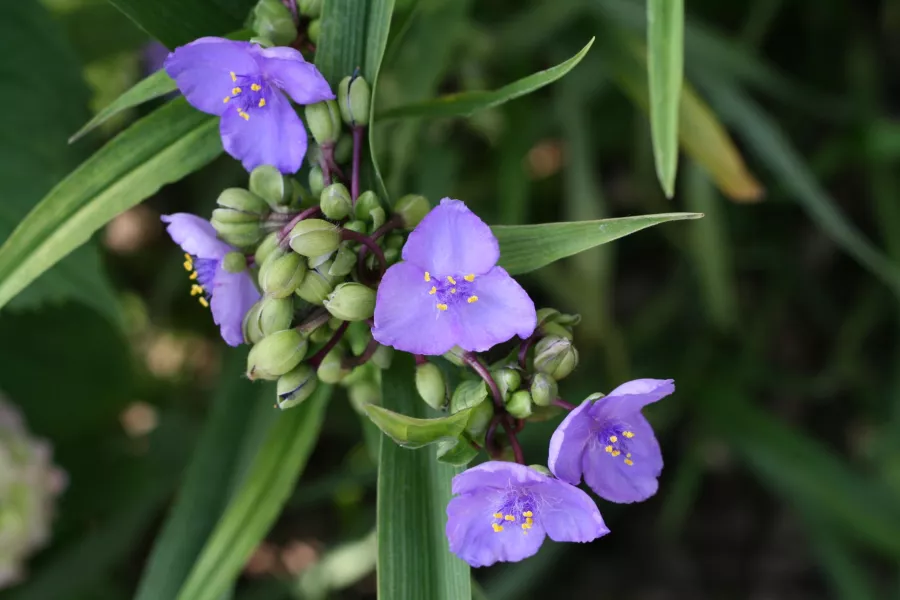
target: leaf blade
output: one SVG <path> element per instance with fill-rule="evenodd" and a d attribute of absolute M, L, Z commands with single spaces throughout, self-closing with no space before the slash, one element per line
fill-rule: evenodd
<path fill-rule="evenodd" d="M 374 0 L 370 9 L 368 20 L 363 73 L 371 87 L 370 110 L 370 122 L 368 126 L 368 140 L 369 154 L 380 196 L 389 201 L 389 197 L 377 159 L 375 148 L 375 110 L 376 106 L 378 77 L 387 44 L 394 7 L 394 0 Z"/>
<path fill-rule="evenodd" d="M 667 197 L 671 199 L 674 194 L 678 160 L 678 118 L 683 76 L 684 30 L 684 9 L 683 0 L 647 0 L 647 13 L 648 75 L 651 134 L 657 175 Z"/>
<path fill-rule="evenodd" d="M 142 29 L 149 33 L 171 49 L 200 37 L 222 35 L 240 28 L 243 20 L 253 5 L 253 0 L 156 0 L 149 2 L 142 0 L 108 0 L 118 9 L 131 19 Z"/>

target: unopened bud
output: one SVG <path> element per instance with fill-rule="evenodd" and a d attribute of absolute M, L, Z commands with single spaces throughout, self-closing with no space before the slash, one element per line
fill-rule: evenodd
<path fill-rule="evenodd" d="M 279 0 L 260 0 L 253 9 L 252 16 L 252 27 L 258 34 L 271 40 L 276 45 L 281 46 L 290 44 L 297 36 L 297 30 L 289 9 Z"/>
<path fill-rule="evenodd" d="M 291 178 L 282 174 L 278 169 L 270 165 L 262 165 L 257 167 L 250 173 L 249 182 L 249 191 L 261 198 L 272 208 L 285 206 L 291 203 L 294 191 Z"/>
<path fill-rule="evenodd" d="M 458 346 L 455 346 L 441 356 L 456 366 L 463 367 L 465 364 L 464 356 L 466 351 Z"/>
<path fill-rule="evenodd" d="M 544 373 L 536 373 L 532 379 L 531 390 L 530 389 L 533 402 L 539 406 L 549 406 L 557 396 L 558 392 L 558 384 L 552 377 Z"/>
<path fill-rule="evenodd" d="M 321 19 L 313 19 L 309 24 L 307 28 L 307 36 L 313 44 L 318 44 L 321 33 Z"/>
<path fill-rule="evenodd" d="M 352 157 L 353 142 L 350 136 L 342 136 L 335 145 L 334 154 L 335 161 L 340 164 L 351 162 L 350 161 Z"/>
<path fill-rule="evenodd" d="M 279 236 L 278 232 L 272 232 L 266 236 L 256 249 L 254 256 L 254 261 L 256 265 L 263 265 L 273 251 L 275 251 L 279 246 Z"/>
<path fill-rule="evenodd" d="M 366 234 L 367 230 L 367 227 L 364 221 L 360 220 L 351 220 L 343 225 L 343 228 L 360 233 Z"/>
<path fill-rule="evenodd" d="M 324 302 L 325 308 L 334 316 L 346 321 L 361 321 L 372 317 L 374 313 L 376 295 L 374 290 L 360 283 L 351 282 L 339 284 Z"/>
<path fill-rule="evenodd" d="M 339 83 L 337 96 L 339 103 L 341 115 L 345 123 L 352 127 L 365 126 L 369 123 L 369 112 L 371 97 L 370 87 L 362 76 L 347 76 Z"/>
<path fill-rule="evenodd" d="M 385 245 L 385 249 L 392 249 L 401 250 L 405 243 L 406 237 L 402 234 L 392 233 L 386 236 Z"/>
<path fill-rule="evenodd" d="M 344 368 L 343 363 L 344 353 L 339 347 L 335 347 L 324 356 L 317 370 L 317 376 L 323 383 L 330 384 L 336 384 L 340 382 L 350 373 L 349 369 Z"/>
<path fill-rule="evenodd" d="M 246 270 L 247 266 L 246 256 L 241 252 L 227 252 L 223 258 L 222 265 L 224 270 L 230 273 L 240 273 Z"/>
<path fill-rule="evenodd" d="M 210 222 L 216 231 L 219 238 L 232 246 L 243 248 L 248 248 L 258 243 L 265 233 L 261 227 L 258 217 L 251 216 L 252 221 L 235 221 L 235 217 L 242 218 L 249 215 L 228 209 L 214 209 Z"/>
<path fill-rule="evenodd" d="M 382 370 L 386 370 L 390 368 L 394 354 L 394 350 L 391 346 L 379 345 L 371 357 L 371 362 L 377 367 Z"/>
<path fill-rule="evenodd" d="M 266 295 L 276 298 L 286 298 L 293 294 L 302 282 L 307 272 L 306 260 L 295 252 L 278 250 L 270 255 L 260 268 L 258 279 L 261 289 Z"/>
<path fill-rule="evenodd" d="M 316 388 L 318 381 L 316 375 L 308 364 L 300 364 L 292 370 L 279 378 L 276 387 L 278 407 L 283 410 L 297 406 L 312 395 Z"/>
<path fill-rule="evenodd" d="M 323 213 L 328 219 L 337 220 L 344 219 L 350 212 L 352 208 L 351 196 L 346 187 L 340 183 L 335 183 L 326 187 L 320 195 L 320 206 Z"/>
<path fill-rule="evenodd" d="M 517 390 L 521 382 L 521 375 L 518 370 L 509 368 L 500 368 L 491 373 L 498 387 L 502 399 L 506 400 L 510 394 Z"/>
<path fill-rule="evenodd" d="M 438 366 L 430 362 L 426 362 L 416 367 L 415 382 L 419 396 L 430 406 L 436 410 L 442 409 L 446 403 L 447 399 L 447 394 L 445 381 L 442 373 Z"/>
<path fill-rule="evenodd" d="M 368 404 L 381 405 L 381 394 L 380 387 L 375 383 L 367 379 L 363 379 L 352 384 L 347 391 L 349 401 L 356 411 L 362 414 L 366 414 L 364 407 Z"/>
<path fill-rule="evenodd" d="M 287 329 L 273 334 L 264 338 L 249 351 L 247 362 L 247 376 L 250 380 L 261 379 L 274 380 L 290 371 L 299 364 L 306 355 L 307 347 L 307 341 L 296 329 Z"/>
<path fill-rule="evenodd" d="M 372 190 L 366 190 L 360 194 L 357 200 L 355 208 L 355 214 L 356 218 L 366 222 L 370 217 L 370 213 L 372 210 L 382 206 L 377 195 Z"/>
<path fill-rule="evenodd" d="M 257 344 L 264 336 L 259 326 L 259 318 L 261 305 L 262 301 L 260 300 L 251 307 L 245 315 L 242 322 L 242 331 L 245 342 L 249 344 Z"/>
<path fill-rule="evenodd" d="M 532 398 L 530 393 L 526 390 L 519 390 L 510 396 L 509 400 L 505 404 L 507 412 L 514 417 L 518 419 L 525 419 L 532 415 Z"/>
<path fill-rule="evenodd" d="M 229 188 L 222 191 L 217 199 L 217 206 L 224 209 L 229 209 L 233 213 L 246 213 L 242 219 L 239 214 L 234 214 L 230 220 L 232 222 L 246 222 L 258 219 L 269 212 L 269 207 L 261 197 L 243 188 Z"/>
<path fill-rule="evenodd" d="M 485 400 L 475 406 L 470 413 L 466 423 L 465 432 L 474 440 L 480 443 L 484 443 L 484 437 L 487 430 L 494 415 L 495 410 L 493 402 Z"/>
<path fill-rule="evenodd" d="M 385 261 L 388 265 L 392 265 L 399 259 L 401 255 L 401 251 L 396 248 L 388 248 L 384 250 Z"/>
<path fill-rule="evenodd" d="M 305 113 L 308 126 L 316 142 L 321 145 L 331 145 L 335 143 L 340 136 L 342 127 L 337 104 L 333 99 L 305 106 Z"/>
<path fill-rule="evenodd" d="M 572 331 L 568 328 L 555 321 L 541 324 L 537 330 L 544 336 L 552 336 L 564 338 L 571 341 L 574 337 Z"/>
<path fill-rule="evenodd" d="M 372 229 L 373 231 L 378 229 L 385 223 L 386 219 L 386 213 L 383 207 L 379 206 L 369 211 L 369 217 L 372 223 Z"/>
<path fill-rule="evenodd" d="M 535 346 L 534 369 L 546 373 L 558 381 L 566 377 L 574 370 L 578 363 L 578 352 L 570 340 L 563 337 L 549 336 L 541 339 Z"/>
<path fill-rule="evenodd" d="M 318 166 L 313 166 L 310 170 L 308 179 L 310 194 L 315 198 L 319 198 L 325 187 L 323 170 Z"/>
<path fill-rule="evenodd" d="M 400 198 L 396 203 L 394 207 L 394 213 L 400 215 L 402 222 L 402 226 L 406 229 L 414 229 L 431 210 L 431 205 L 425 196 L 410 194 Z"/>
<path fill-rule="evenodd" d="M 487 386 L 483 380 L 474 381 L 470 380 L 461 382 L 454 391 L 451 398 L 450 407 L 450 412 L 454 414 L 462 410 L 476 406 L 486 400 L 488 396 Z"/>
<path fill-rule="evenodd" d="M 310 303 L 322 306 L 324 301 L 333 290 L 333 279 L 318 269 L 314 269 L 309 271 L 296 291 L 297 296 Z"/>
<path fill-rule="evenodd" d="M 343 277 L 349 274 L 357 262 L 357 254 L 346 243 L 341 245 L 337 252 L 329 269 L 328 274 L 335 277 Z"/>
<path fill-rule="evenodd" d="M 336 250 L 341 240 L 340 233 L 335 225 L 321 219 L 304 219 L 297 223 L 289 233 L 289 244 L 294 251 L 304 256 L 311 257 L 317 257 L 328 254 Z"/>
<path fill-rule="evenodd" d="M 312 18 L 316 18 L 321 15 L 323 0 L 298 0 L 297 4 L 300 14 Z"/>
<path fill-rule="evenodd" d="M 277 332 L 290 328 L 293 319 L 294 311 L 292 298 L 280 298 L 264 297 L 259 303 L 259 307 L 256 316 L 258 328 L 263 336 L 269 336 Z"/>

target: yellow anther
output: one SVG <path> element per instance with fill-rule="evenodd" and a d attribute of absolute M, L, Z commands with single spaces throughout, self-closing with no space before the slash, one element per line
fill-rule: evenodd
<path fill-rule="evenodd" d="M 428 291 L 429 295 L 435 295 L 437 290 L 435 286 L 431 286 L 433 287 Z"/>
<path fill-rule="evenodd" d="M 623 435 L 627 438 L 633 438 L 635 434 L 633 432 L 629 431 L 623 431 Z"/>
<path fill-rule="evenodd" d="M 499 519 L 501 519 L 503 516 L 503 514 L 498 512 L 499 513 L 493 513 L 493 517 Z"/>
<path fill-rule="evenodd" d="M 457 288 L 451 288 L 450 291 L 451 294 L 455 294 L 457 290 L 455 289 Z"/>
<path fill-rule="evenodd" d="M 474 281 L 475 277 L 475 275 L 474 274 L 470 274 L 465 276 L 464 275 L 464 279 L 469 282 L 470 282 Z"/>
<path fill-rule="evenodd" d="M 613 452 L 613 448 L 611 445 L 607 445 L 605 448 L 605 450 L 608 454 L 609 453 Z"/>
<path fill-rule="evenodd" d="M 266 104 L 266 100 L 263 98 L 262 98 L 259 100 L 258 107 L 263 108 Z"/>
<path fill-rule="evenodd" d="M 529 527 L 533 524 L 533 518 L 529 517 L 527 519 L 526 517 L 526 522 Z"/>
<path fill-rule="evenodd" d="M 503 531 L 503 526 L 496 523 L 492 523 L 492 527 L 494 532 L 499 532 Z"/>
<path fill-rule="evenodd" d="M 239 111 L 239 115 L 246 121 L 249 121 L 250 115 L 247 113 L 243 111 Z"/>
<path fill-rule="evenodd" d="M 513 515 L 505 515 L 504 518 L 505 520 L 510 521 L 515 521 L 515 516 Z"/>
<path fill-rule="evenodd" d="M 613 450 L 611 453 L 612 456 L 615 457 L 619 456 L 621 453 L 621 452 L 617 450 Z"/>
<path fill-rule="evenodd" d="M 201 305 L 205 308 L 209 308 L 209 304 L 205 297 L 200 296 L 202 297 L 198 298 L 198 300 Z"/>
<path fill-rule="evenodd" d="M 451 276 L 447 276 L 447 279 L 450 284 L 455 285 L 456 283 L 455 279 L 452 277 Z"/>
<path fill-rule="evenodd" d="M 475 302 L 478 301 L 478 297 L 474 295 L 467 298 L 467 303 L 471 303 L 470 304 Z"/>
<path fill-rule="evenodd" d="M 522 513 L 526 518 L 533 517 L 533 512 L 531 511 L 526 511 Z"/>
<path fill-rule="evenodd" d="M 613 443 L 615 443 L 618 441 L 618 437 L 615 435 L 613 435 L 609 437 L 609 441 Z"/>
<path fill-rule="evenodd" d="M 230 72 L 230 75 L 233 82 L 236 82 L 237 77 L 236 76 L 235 72 L 231 71 L 233 72 Z"/>
<path fill-rule="evenodd" d="M 223 103 L 227 103 L 229 102 L 231 98 L 230 96 L 226 96 L 223 101 Z"/>
<path fill-rule="evenodd" d="M 242 91 L 240 87 L 234 87 L 232 90 L 232 96 L 239 95 L 241 92 Z"/>
<path fill-rule="evenodd" d="M 253 91 L 257 91 L 261 90 L 261 86 L 259 84 L 255 83 L 254 82 L 251 86 L 251 90 Z"/>
<path fill-rule="evenodd" d="M 528 523 L 523 523 L 521 526 L 522 529 L 527 531 L 527 530 L 531 528 L 531 525 L 527 524 Z"/>
<path fill-rule="evenodd" d="M 192 262 L 189 260 L 183 263 L 184 270 L 189 271 L 189 272 L 193 270 L 193 266 Z"/>
<path fill-rule="evenodd" d="M 625 464 L 629 466 L 633 466 L 633 464 L 634 464 L 632 460 L 626 458 L 624 461 Z"/>
<path fill-rule="evenodd" d="M 430 282 L 431 278 L 430 273 L 427 271 L 425 271 L 424 275 L 424 279 L 426 282 Z"/>
<path fill-rule="evenodd" d="M 203 294 L 204 292 L 203 288 L 199 285 L 197 284 L 193 284 L 190 290 L 191 295 L 194 296 L 199 294 Z"/>
<path fill-rule="evenodd" d="M 446 304 L 440 303 L 436 305 L 439 310 L 444 311 L 448 310 L 448 305 Z"/>

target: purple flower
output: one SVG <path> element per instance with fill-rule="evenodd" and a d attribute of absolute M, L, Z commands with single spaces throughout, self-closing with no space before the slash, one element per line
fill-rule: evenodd
<path fill-rule="evenodd" d="M 185 252 L 185 269 L 191 272 L 190 279 L 195 282 L 192 286 L 190 294 L 199 296 L 199 302 L 205 307 L 210 306 L 214 322 L 219 325 L 222 337 L 230 346 L 238 346 L 243 342 L 242 321 L 248 311 L 261 297 L 248 271 L 233 273 L 224 269 L 223 262 L 225 255 L 236 250 L 217 238 L 215 230 L 209 222 L 195 215 L 184 213 L 161 216 L 163 222 L 168 223 L 167 230 L 170 236 Z"/>
<path fill-rule="evenodd" d="M 533 303 L 525 291 L 497 263 L 499 256 L 499 245 L 490 228 L 460 201 L 445 198 L 419 224 L 410 235 L 402 251 L 403 261 L 388 268 L 378 289 L 372 334 L 379 343 L 407 352 L 425 355 L 441 355 L 455 346 L 471 351 L 484 351 L 517 335 L 526 339 L 536 328 L 536 313 Z"/>
<path fill-rule="evenodd" d="M 452 492 L 456 495 L 447 506 L 448 519 L 446 531 L 451 551 L 474 567 L 487 566 L 499 561 L 514 562 L 535 555 L 547 534 L 555 541 L 588 542 L 609 533 L 595 504 L 585 492 L 564 482 L 517 463 L 489 461 L 453 477 Z"/>
<path fill-rule="evenodd" d="M 201 111 L 221 116 L 220 131 L 224 148 L 230 155 L 240 160 L 247 171 L 261 165 L 273 165 L 285 174 L 295 173 L 301 166 L 307 147 L 307 135 L 303 124 L 282 91 L 299 104 L 310 104 L 335 98 L 325 79 L 314 65 L 306 62 L 297 50 L 285 47 L 261 48 L 255 44 L 205 36 L 177 49 L 165 60 L 165 70 L 175 81 L 189 103 Z"/>
<path fill-rule="evenodd" d="M 595 403 L 590 398 L 570 412 L 554 433 L 550 441 L 548 465 L 551 471 L 562 480 L 577 486 L 583 476 L 586 483 L 602 498 L 616 503 L 631 503 L 645 500 L 656 493 L 663 464 L 661 452 L 651 426 L 640 412 L 643 407 L 673 393 L 675 389 L 673 380 L 640 379 L 623 384 Z"/>

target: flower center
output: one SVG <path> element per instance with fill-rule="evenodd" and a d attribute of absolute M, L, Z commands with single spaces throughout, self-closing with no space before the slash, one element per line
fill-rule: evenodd
<path fill-rule="evenodd" d="M 434 296 L 436 308 L 440 311 L 446 311 L 452 306 L 462 303 L 471 304 L 478 301 L 478 297 L 472 293 L 473 283 L 475 279 L 475 274 L 459 275 L 433 276 L 427 270 L 424 275 L 424 282 L 431 284 L 427 294 Z"/>
<path fill-rule="evenodd" d="M 624 463 L 628 466 L 634 466 L 632 454 L 629 450 L 630 440 L 635 437 L 635 433 L 629 429 L 629 426 L 619 421 L 607 421 L 603 425 L 596 433 L 598 441 L 604 448 L 605 452 L 614 458 L 624 455 Z"/>
<path fill-rule="evenodd" d="M 224 98 L 224 103 L 234 105 L 239 115 L 245 120 L 250 121 L 250 111 L 265 108 L 269 91 L 269 85 L 260 77 L 256 77 L 240 75 L 230 72 L 230 76 L 234 86 L 231 91 L 231 95 Z"/>
<path fill-rule="evenodd" d="M 191 287 L 191 296 L 199 296 L 198 300 L 201 305 L 205 307 L 209 307 L 209 300 L 212 296 L 212 291 L 215 274 L 219 264 L 219 261 L 215 259 L 207 259 L 199 258 L 193 255 L 185 254 L 185 261 L 183 265 L 186 271 L 190 272 L 189 279 L 195 282 Z"/>
<path fill-rule="evenodd" d="M 494 532 L 499 533 L 504 531 L 505 527 L 519 527 L 523 534 L 533 527 L 535 516 L 537 512 L 535 499 L 531 493 L 515 491 L 506 495 L 501 504 L 492 515 L 493 519 L 491 525 Z"/>

